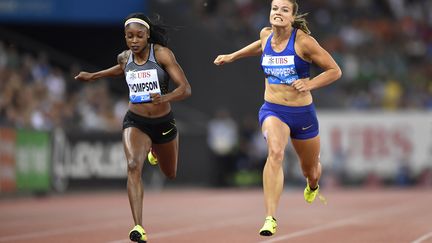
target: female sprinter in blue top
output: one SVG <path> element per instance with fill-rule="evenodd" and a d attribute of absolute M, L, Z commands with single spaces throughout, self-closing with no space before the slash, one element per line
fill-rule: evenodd
<path fill-rule="evenodd" d="M 147 242 L 147 236 L 142 226 L 143 188 L 141 177 L 143 165 L 146 156 L 151 164 L 158 164 L 166 177 L 172 179 L 176 177 L 178 154 L 178 137 L 174 118 L 169 102 L 183 100 L 191 95 L 191 87 L 182 69 L 178 63 L 172 51 L 166 47 L 167 39 L 165 35 L 166 31 L 162 26 L 152 23 L 148 17 L 141 13 L 130 14 L 126 19 L 124 26 L 126 43 L 129 49 L 124 51 L 118 55 L 118 64 L 110 68 L 93 73 L 81 72 L 74 79 L 85 81 L 92 81 L 100 78 L 117 76 L 124 74 L 129 90 L 129 110 L 126 114 L 123 123 L 123 142 L 128 168 L 127 189 L 135 227 L 129 232 L 129 238 L 135 242 Z M 175 83 L 176 87 L 172 92 L 168 92 L 168 83 L 170 79 Z"/>
<path fill-rule="evenodd" d="M 290 136 L 294 148 L 299 158 L 302 170 L 306 180 L 306 187 L 304 191 L 304 199 L 311 204 L 319 192 L 319 180 L 321 173 L 321 166 L 319 158 L 320 150 L 320 142 L 318 122 L 311 94 L 311 90 L 317 89 L 333 82 L 341 77 L 341 70 L 329 53 L 320 46 L 314 38 L 310 36 L 310 32 L 306 24 L 305 15 L 297 15 L 298 5 L 295 0 L 272 0 L 269 20 L 272 27 L 263 28 L 260 34 L 260 39 L 237 51 L 226 55 L 220 55 L 213 61 L 217 65 L 223 65 L 245 57 L 262 55 L 261 63 L 265 76 L 265 86 L 264 103 L 259 112 L 259 121 L 268 146 L 268 154 L 263 173 L 263 188 L 265 200 L 266 216 L 264 224 L 259 233 L 264 236 L 272 236 L 276 231 L 277 224 L 274 217 L 283 188 L 284 178 L 282 164 L 284 156 L 284 151 Z M 311 78 L 309 72 L 310 63 L 314 63 L 324 70 L 316 77 Z"/>

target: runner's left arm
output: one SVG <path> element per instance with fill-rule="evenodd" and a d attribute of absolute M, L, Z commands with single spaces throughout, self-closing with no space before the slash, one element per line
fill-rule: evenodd
<path fill-rule="evenodd" d="M 168 47 L 157 46 L 155 49 L 156 57 L 159 63 L 163 66 L 164 70 L 168 73 L 170 77 L 177 86 L 173 91 L 169 93 L 164 95 L 158 94 L 151 94 L 152 99 L 152 103 L 156 104 L 166 102 L 183 100 L 191 95 L 191 87 L 182 68 L 178 63 L 172 51 Z"/>

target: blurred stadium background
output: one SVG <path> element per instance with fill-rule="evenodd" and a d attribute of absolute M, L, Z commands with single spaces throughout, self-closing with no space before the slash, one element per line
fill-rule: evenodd
<path fill-rule="evenodd" d="M 157 12 L 165 23 L 173 27 L 169 47 L 174 51 L 192 86 L 193 94 L 190 99 L 172 104 L 180 132 L 180 157 L 177 180 L 168 182 L 163 179 L 157 168 L 146 166 L 143 173 L 148 187 L 192 186 L 203 187 L 261 187 L 261 172 L 266 156 L 266 148 L 257 123 L 257 112 L 263 101 L 264 79 L 259 66 L 259 58 L 248 58 L 223 67 L 215 67 L 212 62 L 218 54 L 231 52 L 257 39 L 261 28 L 268 25 L 269 1 L 253 0 L 201 0 L 117 1 L 113 0 L 73 1 L 47 0 L 0 0 L 0 196 L 85 190 L 126 188 L 126 167 L 121 140 L 121 123 L 127 108 L 127 88 L 122 78 L 102 80 L 87 85 L 72 79 L 81 70 L 94 71 L 115 65 L 117 54 L 126 48 L 123 31 L 123 20 L 130 12 L 143 12 L 151 16 Z M 309 13 L 308 20 L 312 34 L 335 58 L 343 70 L 343 77 L 332 85 L 313 92 L 321 127 L 322 149 L 321 157 L 324 170 L 322 181 L 324 187 L 353 186 L 399 186 L 403 187 L 432 186 L 432 0 L 368 0 L 354 1 L 332 0 L 300 1 L 300 11 Z M 286 158 L 286 180 L 288 186 L 305 185 L 295 154 L 289 145 Z"/>

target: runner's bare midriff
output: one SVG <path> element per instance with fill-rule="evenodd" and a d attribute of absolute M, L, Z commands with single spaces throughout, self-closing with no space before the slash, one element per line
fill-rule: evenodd
<path fill-rule="evenodd" d="M 311 104 L 313 100 L 310 92 L 301 92 L 297 90 L 293 87 L 289 85 L 279 84 L 269 84 L 266 78 L 266 85 L 264 97 L 265 101 L 272 103 L 277 104 L 288 106 L 305 106 Z M 307 79 L 302 80 L 309 81 L 308 77 Z"/>
<path fill-rule="evenodd" d="M 156 104 L 148 103 L 135 104 L 129 103 L 129 110 L 134 113 L 141 116 L 151 118 L 156 118 L 161 117 L 167 114 L 171 111 L 171 107 L 169 103 Z"/>

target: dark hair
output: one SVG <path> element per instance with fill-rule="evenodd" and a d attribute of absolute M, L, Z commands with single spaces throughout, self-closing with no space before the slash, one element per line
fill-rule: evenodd
<path fill-rule="evenodd" d="M 297 0 L 287 0 L 290 1 L 293 5 L 293 16 L 295 16 L 294 22 L 293 22 L 292 26 L 295 28 L 300 29 L 306 33 L 307 34 L 311 34 L 311 32 L 308 27 L 307 25 L 308 23 L 305 17 L 309 14 L 308 13 L 300 14 L 298 14 L 299 5 L 298 4 L 296 1 Z"/>
<path fill-rule="evenodd" d="M 168 43 L 169 39 L 167 35 L 167 32 L 168 26 L 162 24 L 161 19 L 159 15 L 155 15 L 155 16 L 152 20 L 144 14 L 142 13 L 134 13 L 130 14 L 126 17 L 124 22 L 131 18 L 137 18 L 143 20 L 150 25 L 150 35 L 149 42 L 152 43 L 161 45 L 166 47 Z"/>

